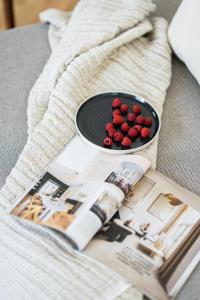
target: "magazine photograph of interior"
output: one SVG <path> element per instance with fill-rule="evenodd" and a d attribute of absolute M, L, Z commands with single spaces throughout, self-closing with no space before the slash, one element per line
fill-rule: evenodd
<path fill-rule="evenodd" d="M 112 220 L 110 226 L 106 225 L 108 229 L 104 231 L 107 241 L 112 242 L 116 241 L 119 242 L 123 242 L 130 234 L 134 240 L 134 243 L 137 248 L 145 254 L 155 258 L 159 257 L 160 261 L 164 261 L 170 256 L 180 243 L 188 234 L 199 218 L 199 212 L 198 212 L 187 205 L 170 193 L 159 193 L 155 199 L 151 197 L 147 197 L 143 202 L 139 201 L 141 196 L 145 196 L 149 189 L 153 187 L 155 183 L 145 176 L 144 176 L 136 187 L 129 194 L 133 193 L 132 197 L 128 196 L 124 207 L 119 212 L 119 217 Z M 128 210 L 130 210 L 131 214 L 127 214 Z M 138 199 L 139 204 L 137 207 L 137 200 Z M 123 218 L 125 214 L 127 218 Z"/>
<path fill-rule="evenodd" d="M 92 244 L 86 252 L 98 257 L 103 261 L 105 260 L 100 257 L 103 251 L 110 252 L 110 260 L 113 266 L 121 261 L 122 265 L 116 268 L 122 272 L 129 272 L 121 266 L 124 264 L 129 267 L 130 275 L 130 279 L 134 274 L 130 272 L 138 273 L 138 277 L 143 275 L 147 271 L 148 275 L 153 274 L 154 279 L 151 278 L 152 282 L 164 290 L 169 291 L 170 278 L 176 269 L 178 265 L 199 235 L 200 219 L 200 213 L 185 202 L 171 190 L 167 191 L 167 187 L 149 177 L 145 175 L 130 191 L 125 200 L 123 205 L 111 220 L 110 222 L 106 224 L 98 235 L 95 242 L 100 254 L 95 253 Z M 137 267 L 134 261 L 146 261 L 145 268 L 148 266 L 148 271 Z M 152 286 L 149 286 L 150 291 Z"/>
<path fill-rule="evenodd" d="M 76 211 L 78 210 L 82 203 L 76 199 L 71 197 L 73 193 L 69 186 L 61 181 L 55 177 L 50 173 L 46 172 L 41 178 L 25 196 L 19 204 L 13 209 L 12 214 L 24 218 L 24 219 L 33 221 L 39 224 L 43 224 L 62 231 L 66 229 L 71 223 L 74 220 Z"/>
<path fill-rule="evenodd" d="M 142 173 L 142 169 L 136 164 L 132 162 L 126 161 L 122 161 L 122 162 L 118 164 L 117 168 L 113 171 L 111 173 L 105 181 L 116 185 L 118 187 L 123 191 L 124 195 L 127 195 L 131 188 L 131 187 L 136 180 L 140 177 Z"/>

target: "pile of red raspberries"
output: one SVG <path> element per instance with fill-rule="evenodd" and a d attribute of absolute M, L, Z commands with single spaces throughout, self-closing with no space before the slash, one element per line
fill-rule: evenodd
<path fill-rule="evenodd" d="M 140 138 L 145 139 L 149 137 L 150 133 L 150 128 L 152 124 L 152 117 L 144 117 L 141 113 L 141 106 L 136 104 L 132 106 L 132 111 L 130 112 L 127 104 L 123 104 L 119 98 L 115 98 L 112 102 L 112 110 L 113 108 L 112 117 L 112 122 L 107 123 L 105 127 L 107 135 L 103 141 L 104 148 L 105 147 L 111 148 L 114 141 L 117 144 L 122 146 L 122 148 L 130 148 L 136 137 L 140 136 Z"/>

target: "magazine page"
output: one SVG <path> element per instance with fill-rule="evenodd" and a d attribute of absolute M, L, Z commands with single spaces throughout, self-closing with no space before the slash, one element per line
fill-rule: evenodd
<path fill-rule="evenodd" d="M 150 165 L 149 161 L 143 157 L 135 155 L 130 155 L 118 156 L 102 153 L 85 144 L 80 137 L 75 136 L 60 155 L 51 164 L 46 171 L 24 195 L 19 199 L 10 210 L 11 214 L 39 224 L 51 227 L 64 233 L 73 246 L 77 249 L 82 250 L 101 227 L 102 225 L 110 220 L 122 204 L 124 199 L 131 189 L 145 173 Z"/>
<path fill-rule="evenodd" d="M 124 201 L 123 205 L 110 221 L 103 226 L 101 230 L 87 246 L 84 253 L 113 269 L 128 279 L 137 287 L 142 289 L 146 295 L 153 299 L 166 300 L 174 297 L 177 293 L 200 259 L 199 255 L 200 243 L 200 197 L 184 189 L 172 181 L 156 171 L 149 170 L 129 192 Z"/>

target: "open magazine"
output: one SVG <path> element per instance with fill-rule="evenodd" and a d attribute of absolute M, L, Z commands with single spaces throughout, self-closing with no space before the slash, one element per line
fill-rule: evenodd
<path fill-rule="evenodd" d="M 16 216 L 57 230 L 63 233 L 74 248 L 80 251 L 111 268 L 130 280 L 135 286 L 143 290 L 145 294 L 154 299 L 167 300 L 175 296 L 200 260 L 200 197 L 186 190 L 156 171 L 149 169 L 151 163 L 145 158 L 138 155 L 114 155 L 101 152 L 85 144 L 80 137 L 75 136 L 60 155 L 55 159 L 45 172 L 35 183 L 10 209 L 10 213 Z"/>

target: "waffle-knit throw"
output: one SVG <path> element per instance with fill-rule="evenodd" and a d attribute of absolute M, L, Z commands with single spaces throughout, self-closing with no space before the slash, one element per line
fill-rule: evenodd
<path fill-rule="evenodd" d="M 77 107 L 83 100 L 91 95 L 104 91 L 125 91 L 141 95 L 150 101 L 161 115 L 167 87 L 170 81 L 171 71 L 170 52 L 166 36 L 167 23 L 162 19 L 158 18 L 148 19 L 149 14 L 153 11 L 155 7 L 150 0 L 81 0 L 71 16 L 54 10 L 48 11 L 42 15 L 42 19 L 51 22 L 49 33 L 51 45 L 53 49 L 52 54 L 30 93 L 28 108 L 28 119 L 29 137 L 16 165 L 8 177 L 5 185 L 0 193 L 0 299 L 6 300 L 15 299 L 35 300 L 40 299 L 78 299 L 82 300 L 107 299 L 140 299 L 141 294 L 135 289 L 123 278 L 109 269 L 72 250 L 63 236 L 52 230 L 17 219 L 8 215 L 6 209 L 34 180 L 63 148 L 74 134 L 74 114 Z M 157 141 L 147 149 L 140 154 L 148 156 L 155 167 L 157 145 Z"/>

